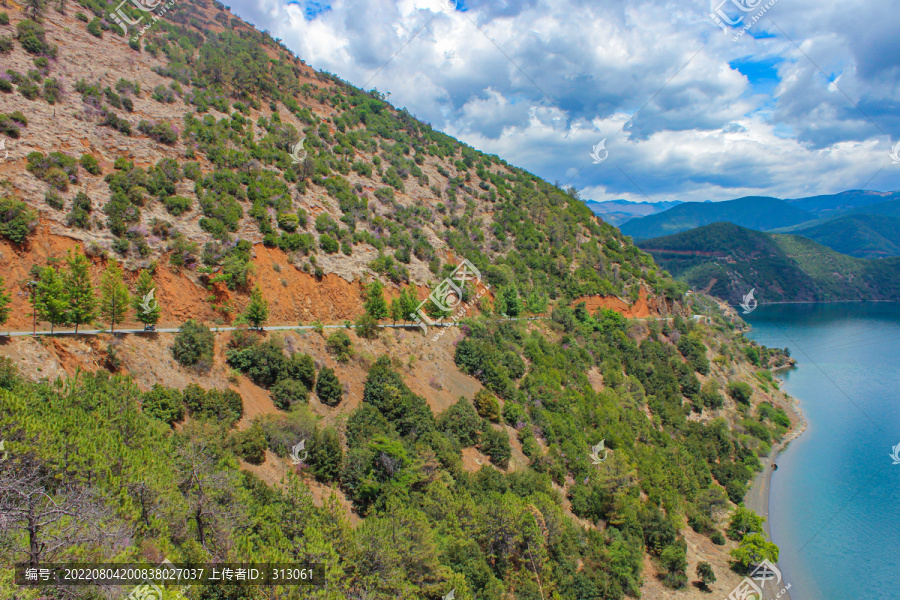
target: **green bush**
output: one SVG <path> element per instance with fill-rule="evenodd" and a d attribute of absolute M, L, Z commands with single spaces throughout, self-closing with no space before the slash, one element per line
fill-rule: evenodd
<path fill-rule="evenodd" d="M 18 85 L 18 90 L 22 95 L 24 97 L 29 100 L 34 100 L 38 98 L 40 94 L 40 88 L 34 83 L 30 81 L 25 81 Z"/>
<path fill-rule="evenodd" d="M 487 390 L 483 389 L 477 392 L 474 397 L 474 403 L 476 411 L 480 417 L 496 422 L 500 420 L 500 409 L 498 400 L 495 395 Z"/>
<path fill-rule="evenodd" d="M 172 350 L 173 356 L 182 366 L 195 366 L 206 369 L 212 366 L 215 341 L 213 334 L 207 326 L 192 319 L 183 324 L 176 335 Z"/>
<path fill-rule="evenodd" d="M 59 152 L 53 152 L 46 156 L 40 152 L 32 152 L 27 155 L 26 169 L 38 178 L 61 190 L 65 191 L 70 183 L 78 183 L 78 163 L 74 158 Z"/>
<path fill-rule="evenodd" d="M 93 175 L 98 175 L 101 173 L 98 161 L 91 154 L 87 154 L 87 153 L 82 155 L 79 162 L 84 169 L 89 173 Z"/>
<path fill-rule="evenodd" d="M 326 345 L 329 352 L 335 356 L 339 363 L 347 363 L 353 355 L 353 348 L 352 341 L 347 333 L 342 330 L 338 330 L 327 338 Z"/>
<path fill-rule="evenodd" d="M 180 216 L 186 212 L 189 211 L 193 203 L 191 199 L 181 196 L 169 196 L 164 201 L 165 208 L 169 213 L 175 216 Z"/>
<path fill-rule="evenodd" d="M 14 45 L 11 37 L 7 36 L 0 36 L 0 54 L 9 54 L 12 50 Z M 10 83 L 5 80 L 1 80 L 8 84 Z M 10 84 L 10 91 L 12 88 Z"/>
<path fill-rule="evenodd" d="M 336 406 L 340 403 L 343 393 L 342 386 L 333 369 L 325 367 L 319 373 L 316 385 L 316 394 L 323 403 L 329 406 Z"/>
<path fill-rule="evenodd" d="M 8 13 L 6 11 L 2 11 L 1 13 L 0 11 L 0 25 L 4 26 L 9 25 L 9 21 L 10 22 Z"/>
<path fill-rule="evenodd" d="M 752 395 L 752 387 L 745 382 L 730 382 L 727 388 L 728 394 L 737 402 L 749 406 Z"/>
<path fill-rule="evenodd" d="M 154 384 L 153 388 L 149 391 L 143 394 L 141 401 L 143 412 L 151 417 L 162 421 L 170 425 L 183 419 L 184 414 L 183 397 L 181 392 L 173 389 L 167 388 L 159 384 Z"/>
<path fill-rule="evenodd" d="M 99 18 L 95 18 L 90 21 L 87 26 L 87 31 L 92 35 L 98 38 L 102 38 L 102 30 Z"/>
<path fill-rule="evenodd" d="M 4 79 L 0 79 L 0 92 L 7 93 L 11 93 L 14 88 L 11 82 Z M 0 36 L 0 50 L 2 50 L 4 36 Z"/>
<path fill-rule="evenodd" d="M 322 234 L 320 237 L 320 246 L 325 253 L 332 254 L 338 252 L 340 248 L 339 244 L 337 241 L 327 234 Z"/>
<path fill-rule="evenodd" d="M 189 384 L 183 392 L 184 404 L 192 418 L 203 419 L 209 419 L 231 425 L 239 421 L 243 414 L 243 403 L 240 394 L 231 389 L 223 390 L 214 389 L 206 390 L 196 384 Z"/>
<path fill-rule="evenodd" d="M 338 432 L 332 426 L 321 431 L 317 430 L 309 451 L 309 456 L 313 471 L 318 479 L 325 481 L 336 481 L 341 473 L 343 461 L 343 453 Z"/>
<path fill-rule="evenodd" d="M 265 459 L 265 454 L 268 444 L 264 431 L 259 425 L 254 423 L 252 426 L 242 431 L 235 432 L 231 437 L 230 443 L 231 447 L 236 455 L 250 463 L 256 465 L 262 464 Z"/>
<path fill-rule="evenodd" d="M 51 207 L 57 210 L 62 210 L 64 207 L 64 201 L 60 196 L 54 189 L 50 189 L 45 195 L 45 203 Z"/>
<path fill-rule="evenodd" d="M 5 237 L 17 244 L 23 243 L 34 229 L 37 219 L 37 215 L 34 211 L 29 209 L 25 203 L 8 197 L 0 198 L 0 236 Z"/>
<path fill-rule="evenodd" d="M 154 124 L 142 119 L 137 127 L 139 131 L 147 135 L 156 141 L 163 144 L 170 145 L 174 144 L 178 138 L 177 134 L 173 128 L 168 123 L 164 122 Z"/>
<path fill-rule="evenodd" d="M 464 447 L 476 446 L 480 439 L 483 422 L 471 404 L 464 398 L 460 398 L 456 403 L 440 414 L 437 420 L 437 429 L 451 435 Z"/>
<path fill-rule="evenodd" d="M 31 19 L 25 19 L 16 24 L 16 36 L 25 51 L 31 54 L 42 55 L 56 56 L 56 48 L 47 44 L 43 27 Z"/>
<path fill-rule="evenodd" d="M 493 464 L 502 468 L 506 468 L 511 457 L 511 448 L 508 436 L 505 431 L 499 431 L 487 425 L 481 435 L 480 448 L 481 452 L 487 455 Z"/>
<path fill-rule="evenodd" d="M 288 410 L 296 404 L 307 404 L 309 399 L 309 392 L 306 386 L 298 379 L 284 378 L 276 382 L 270 389 L 271 397 L 275 406 L 282 410 Z"/>

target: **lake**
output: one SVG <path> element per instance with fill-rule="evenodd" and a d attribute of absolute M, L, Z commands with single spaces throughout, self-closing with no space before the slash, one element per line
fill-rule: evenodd
<path fill-rule="evenodd" d="M 770 523 L 773 540 L 782 550 L 779 561 L 793 600 L 845 600 L 856 598 L 884 600 L 900 598 L 900 464 L 892 465 L 891 450 L 900 440 L 900 303 L 842 303 L 834 304 L 762 306 L 744 317 L 753 328 L 748 337 L 771 347 L 788 347 L 799 365 L 783 375 L 783 389 L 798 400 L 809 423 L 808 430 L 780 455 L 770 491 Z"/>

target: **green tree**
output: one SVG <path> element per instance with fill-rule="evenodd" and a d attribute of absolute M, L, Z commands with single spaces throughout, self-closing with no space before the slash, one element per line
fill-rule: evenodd
<path fill-rule="evenodd" d="M 0 275 L 0 325 L 5 324 L 11 311 L 10 305 L 11 301 L 11 294 L 4 291 L 5 279 Z"/>
<path fill-rule="evenodd" d="M 731 516 L 728 527 L 726 531 L 728 536 L 734 540 L 740 540 L 747 534 L 751 532 L 762 532 L 765 518 L 757 514 L 753 511 L 743 507 L 737 507 Z"/>
<path fill-rule="evenodd" d="M 31 12 L 31 18 L 36 21 L 40 21 L 40 18 L 43 14 L 45 6 L 45 0 L 26 0 L 25 4 L 26 10 Z"/>
<path fill-rule="evenodd" d="M 343 394 L 342 386 L 333 369 L 325 367 L 320 371 L 316 385 L 316 393 L 321 401 L 328 406 L 336 406 L 340 401 Z"/>
<path fill-rule="evenodd" d="M 366 313 L 373 317 L 374 319 L 379 320 L 386 318 L 389 314 L 388 305 L 384 297 L 384 286 L 380 281 L 376 280 L 368 286 L 366 293 L 366 299 L 364 305 Z"/>
<path fill-rule="evenodd" d="M 183 324 L 176 335 L 172 348 L 173 357 L 184 366 L 191 366 L 198 365 L 202 367 L 207 367 L 212 365 L 215 338 L 207 326 L 192 319 Z"/>
<path fill-rule="evenodd" d="M 474 395 L 474 406 L 479 416 L 495 422 L 499 421 L 501 414 L 498 400 L 496 396 L 486 389 L 481 389 Z"/>
<path fill-rule="evenodd" d="M 183 419 L 184 413 L 183 400 L 183 396 L 181 392 L 175 389 L 167 388 L 159 384 L 154 384 L 153 388 L 149 391 L 143 394 L 141 402 L 143 412 L 151 417 L 162 421 L 170 425 Z"/>
<path fill-rule="evenodd" d="M 123 321 L 129 312 L 130 295 L 123 279 L 123 274 L 116 260 L 110 260 L 101 278 L 100 291 L 101 295 L 100 302 L 100 315 L 110 322 L 110 331 L 114 333 L 116 323 Z"/>
<path fill-rule="evenodd" d="M 269 307 L 268 302 L 263 296 L 260 286 L 256 285 L 251 293 L 250 300 L 246 310 L 243 315 L 244 319 L 255 329 L 260 329 L 269 318 Z"/>
<path fill-rule="evenodd" d="M 391 318 L 395 321 L 400 320 L 405 322 L 411 319 L 411 315 L 415 312 L 419 302 L 414 286 L 407 286 L 401 290 L 400 295 L 391 302 Z"/>
<path fill-rule="evenodd" d="M 729 382 L 727 389 L 728 393 L 735 401 L 745 405 L 749 405 L 752 395 L 752 387 L 745 382 Z"/>
<path fill-rule="evenodd" d="M 343 460 L 343 454 L 338 433 L 332 426 L 321 431 L 317 430 L 310 448 L 310 457 L 313 471 L 318 478 L 325 481 L 336 481 L 340 473 Z"/>
<path fill-rule="evenodd" d="M 779 554 L 779 549 L 774 543 L 767 541 L 765 537 L 760 533 L 752 533 L 744 537 L 741 541 L 739 546 L 731 551 L 730 555 L 734 560 L 734 564 L 740 571 L 744 572 L 748 571 L 750 566 L 768 560 L 773 563 L 777 562 Z"/>
<path fill-rule="evenodd" d="M 702 587 L 707 590 L 709 589 L 709 585 L 716 582 L 717 579 L 710 563 L 706 562 L 699 562 L 696 568 L 697 575 L 700 579 Z"/>
<path fill-rule="evenodd" d="M 358 336 L 368 339 L 373 339 L 377 337 L 380 331 L 380 328 L 377 320 L 372 316 L 366 313 L 360 316 L 355 323 L 356 332 Z"/>
<path fill-rule="evenodd" d="M 138 321 L 148 325 L 154 325 L 158 322 L 161 311 L 156 294 L 156 288 L 155 283 L 150 273 L 146 269 L 141 271 L 137 281 L 136 292 L 132 300 L 133 307 L 136 313 L 136 317 Z"/>
<path fill-rule="evenodd" d="M 53 266 L 48 266 L 39 270 L 36 286 L 32 298 L 39 320 L 49 322 L 51 326 L 51 334 L 54 330 L 55 326 L 67 323 L 69 314 L 69 302 L 65 280 Z"/>
<path fill-rule="evenodd" d="M 327 338 L 326 343 L 327 350 L 337 358 L 338 362 L 347 363 L 353 355 L 353 348 L 352 341 L 347 333 L 343 330 L 338 330 Z"/>
<path fill-rule="evenodd" d="M 517 317 L 521 312 L 522 307 L 517 288 L 514 286 L 507 286 L 501 290 L 497 305 L 496 311 L 509 317 Z"/>
<path fill-rule="evenodd" d="M 97 316 L 97 301 L 90 277 L 90 263 L 87 257 L 80 250 L 76 252 L 69 251 L 67 259 L 68 268 L 64 277 L 69 306 L 67 322 L 74 324 L 76 336 L 80 325 L 91 323 Z"/>

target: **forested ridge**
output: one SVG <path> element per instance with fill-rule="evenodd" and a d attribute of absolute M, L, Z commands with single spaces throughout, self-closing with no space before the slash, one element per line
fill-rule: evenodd
<path fill-rule="evenodd" d="M 722 547 L 737 574 L 763 558 L 777 559 L 777 548 L 762 539 L 757 518 L 738 507 L 760 460 L 791 426 L 770 369 L 788 363 L 785 352 L 758 347 L 744 338 L 737 323 L 707 298 L 692 294 L 568 191 L 459 142 L 387 103 L 378 90 L 361 90 L 330 74 L 315 72 L 267 34 L 253 30 L 217 2 L 181 1 L 138 42 L 130 42 L 102 19 L 112 7 L 98 0 L 44 3 L 32 0 L 26 10 L 0 11 L 1 51 L 11 62 L 0 98 L 14 107 L 0 116 L 4 133 L 28 150 L 0 180 L 0 235 L 23 261 L 50 223 L 82 246 L 62 256 L 41 256 L 23 281 L 0 280 L 0 323 L 10 318 L 10 302 L 33 303 L 37 319 L 52 326 L 102 324 L 110 330 L 131 317 L 152 325 L 175 301 L 158 292 L 155 309 L 139 302 L 172 272 L 206 290 L 218 324 L 244 322 L 251 328 L 216 336 L 206 323 L 188 319 L 174 338 L 158 338 L 181 375 L 223 374 L 215 387 L 158 380 L 148 387 L 125 374 L 113 335 L 95 346 L 94 369 L 73 370 L 65 377 L 25 376 L 14 360 L 0 357 L 0 434 L 7 457 L 0 465 L 0 552 L 3 564 L 54 562 L 304 562 L 324 564 L 326 585 L 317 588 L 199 587 L 167 590 L 166 597 L 198 600 L 284 598 L 442 598 L 454 589 L 456 599 L 572 599 L 637 597 L 648 576 L 675 590 L 716 579 L 710 566 L 688 570 L 688 530 Z M 383 335 L 376 323 L 401 319 L 465 257 L 475 265 L 492 291 L 452 333 L 452 363 L 481 387 L 438 412 L 407 378 L 414 357 L 366 356 L 356 345 Z M 364 300 L 353 335 L 314 324 L 327 349 L 320 355 L 297 351 L 290 337 L 253 330 L 270 318 L 265 293 L 278 294 L 289 278 L 348 273 L 363 282 Z M 110 151 L 43 150 L 38 142 L 58 109 L 102 139 L 142 149 L 141 161 Z M 9 569 L 0 569 L 0 595 L 22 599 L 125 597 L 128 590 L 16 588 Z M 71 58 L 65 48 L 87 39 L 137 69 L 100 75 Z M 599 295 L 637 302 L 642 290 L 651 298 L 653 321 L 629 321 L 609 308 L 591 312 L 577 299 Z M 352 409 L 334 363 L 351 363 L 364 372 L 364 395 Z M 282 251 L 287 266 L 279 281 L 261 277 L 253 256 L 264 248 Z M 258 387 L 272 400 L 272 410 L 249 419 L 239 385 Z M 278 483 L 264 482 L 251 468 L 263 464 L 281 469 Z M 303 439 L 309 456 L 290 468 L 289 453 Z M 59 138 L 81 139 L 59 118 Z M 502 320 L 526 314 L 548 316 L 540 322 Z M 521 449 L 526 465 L 512 466 L 513 447 Z M 475 469 L 463 457 L 473 452 L 486 461 Z M 424 308 L 434 318 L 447 315 L 432 302 Z M 28 340 L 34 353 L 54 341 Z M 0 356 L 22 348 L 3 341 Z M 313 489 L 336 492 L 319 503 Z M 462 299 L 474 299 L 477 286 L 467 285 Z M 62 62 L 77 76 L 60 78 Z M 292 159 L 302 138 L 304 160 Z M 711 319 L 690 319 L 700 307 Z"/>

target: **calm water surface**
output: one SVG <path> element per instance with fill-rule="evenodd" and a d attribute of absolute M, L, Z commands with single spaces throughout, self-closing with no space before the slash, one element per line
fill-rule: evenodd
<path fill-rule="evenodd" d="M 900 598 L 900 465 L 892 465 L 891 448 L 900 443 L 900 303 L 846 303 L 838 304 L 764 306 L 744 317 L 754 328 L 748 337 L 768 346 L 789 348 L 799 367 L 784 374 L 784 390 L 799 400 L 810 427 L 779 457 L 770 495 L 770 517 L 773 540 L 782 549 L 779 561 L 794 600 L 895 600 Z"/>

